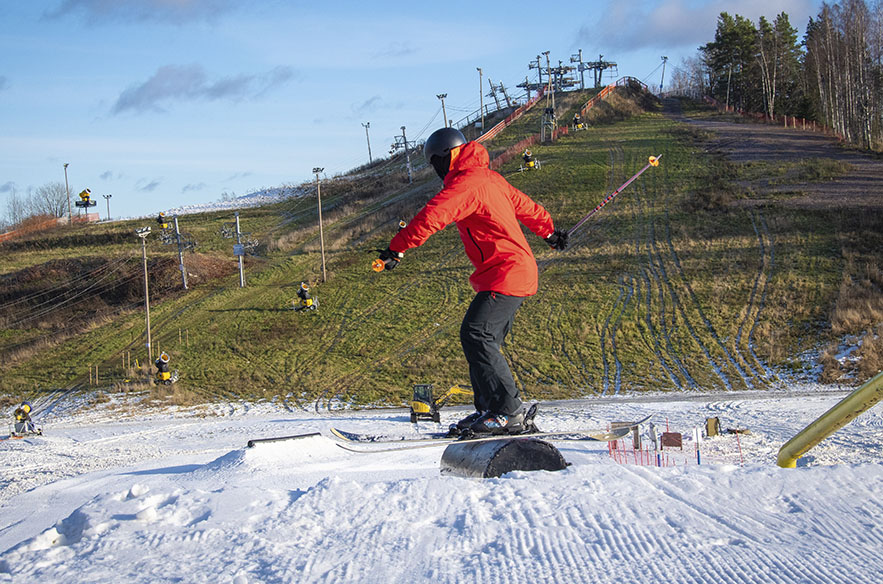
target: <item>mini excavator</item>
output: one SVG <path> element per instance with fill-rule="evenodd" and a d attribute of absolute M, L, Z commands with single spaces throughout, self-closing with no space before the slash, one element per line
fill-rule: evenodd
<path fill-rule="evenodd" d="M 472 396 L 473 394 L 471 387 L 463 385 L 456 385 L 452 386 L 436 399 L 432 397 L 433 384 L 414 384 L 413 397 L 410 403 L 410 419 L 411 423 L 415 423 L 420 419 L 430 419 L 436 423 L 440 423 L 440 415 L 439 410 L 446 401 L 454 395 L 458 394 Z"/>

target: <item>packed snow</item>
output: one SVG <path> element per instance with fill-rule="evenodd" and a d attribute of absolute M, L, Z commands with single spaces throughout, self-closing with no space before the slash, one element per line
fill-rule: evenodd
<path fill-rule="evenodd" d="M 683 433 L 684 446 L 663 450 L 665 466 L 637 463 L 631 438 L 616 444 L 625 458 L 613 459 L 606 442 L 551 441 L 571 465 L 562 471 L 517 471 L 486 480 L 441 475 L 439 462 L 445 446 L 397 452 L 355 453 L 342 450 L 329 428 L 407 436 L 439 428 L 430 422 L 408 423 L 408 410 L 291 411 L 273 404 L 234 403 L 185 409 L 148 409 L 127 398 L 96 406 L 64 402 L 39 418 L 44 435 L 0 441 L 0 582 L 81 583 L 231 582 L 236 583 L 314 582 L 403 583 L 417 582 L 766 583 L 878 583 L 883 570 L 883 408 L 873 408 L 809 452 L 794 470 L 775 466 L 779 446 L 849 393 L 843 388 L 808 386 L 768 392 L 700 394 L 673 393 L 541 403 L 537 423 L 542 430 L 606 429 L 610 423 L 651 417 L 656 430 Z M 693 434 L 710 417 L 720 418 L 723 435 L 694 442 Z M 322 435 L 245 447 L 249 439 L 314 433 Z M 464 408 L 443 408 L 444 426 L 468 412 Z M 649 423 L 640 426 L 644 448 L 649 447 Z"/>
<path fill-rule="evenodd" d="M 287 199 L 305 196 L 309 190 L 304 186 L 285 186 L 260 189 L 239 197 L 231 197 L 214 202 L 189 204 L 167 210 L 165 214 L 169 217 L 225 210 L 233 210 L 254 207 L 258 207 L 279 202 Z"/>

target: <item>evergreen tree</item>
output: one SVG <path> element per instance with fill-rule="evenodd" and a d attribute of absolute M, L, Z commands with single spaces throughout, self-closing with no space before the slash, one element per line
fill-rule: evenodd
<path fill-rule="evenodd" d="M 756 65 L 757 43 L 757 31 L 752 22 L 738 15 L 734 17 L 723 11 L 719 17 L 714 40 L 699 49 L 709 73 L 709 82 L 712 92 L 712 96 L 728 106 L 732 105 L 740 109 L 751 109 L 757 99 L 752 94 L 752 86 L 758 83 L 752 76 Z"/>

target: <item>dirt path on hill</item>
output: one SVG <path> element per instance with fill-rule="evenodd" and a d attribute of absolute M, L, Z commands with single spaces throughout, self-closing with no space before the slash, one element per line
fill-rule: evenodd
<path fill-rule="evenodd" d="M 848 163 L 850 167 L 846 173 L 832 180 L 817 182 L 798 182 L 769 185 L 751 185 L 759 194 L 790 193 L 786 199 L 776 199 L 779 206 L 822 209 L 826 208 L 883 209 L 883 159 L 876 154 L 846 149 L 834 138 L 808 131 L 748 122 L 738 123 L 721 119 L 685 117 L 680 110 L 680 102 L 672 99 L 664 101 L 666 115 L 714 135 L 708 144 L 708 149 L 720 151 L 733 163 L 760 162 L 775 164 L 794 162 L 806 159 L 825 158 Z"/>

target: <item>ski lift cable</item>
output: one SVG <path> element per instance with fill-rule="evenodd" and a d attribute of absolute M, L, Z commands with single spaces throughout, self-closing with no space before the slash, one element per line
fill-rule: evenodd
<path fill-rule="evenodd" d="M 38 304 L 30 308 L 32 312 L 24 317 L 13 323 L 12 326 L 25 322 L 37 316 L 41 316 L 50 312 L 65 303 L 71 298 L 74 298 L 80 294 L 64 299 L 60 299 L 56 296 Z M 95 281 L 99 283 L 120 269 L 121 262 L 112 270 L 108 271 Z M 87 291 L 95 285 L 83 289 Z M 48 308 L 46 304 L 51 304 Z M 39 308 L 40 310 L 33 312 Z"/>
<path fill-rule="evenodd" d="M 20 304 L 61 289 L 68 289 L 71 285 L 88 278 L 96 277 L 105 271 L 112 268 L 119 263 L 130 260 L 127 256 L 101 265 L 88 272 L 81 274 L 74 278 L 64 283 L 60 283 L 55 286 L 28 294 L 24 296 L 18 297 L 14 300 L 0 304 L 0 311 L 8 309 Z"/>
<path fill-rule="evenodd" d="M 657 71 L 663 66 L 664 62 L 664 61 L 658 65 L 648 74 L 642 79 L 642 81 L 645 85 L 647 84 L 647 80 Z"/>
<path fill-rule="evenodd" d="M 91 291 L 93 292 L 84 299 L 91 299 L 97 297 L 98 292 L 93 291 L 100 284 L 119 270 L 119 266 L 117 269 L 107 273 L 87 287 L 72 295 L 52 305 L 41 310 L 23 317 L 6 325 L 9 328 L 13 328 L 55 311 L 78 299 L 83 299 L 82 297 Z M 137 274 L 123 280 L 122 284 L 139 277 Z M 99 287 L 97 291 L 103 291 L 110 288 L 111 286 Z M 119 286 L 119 282 L 113 284 Z"/>

